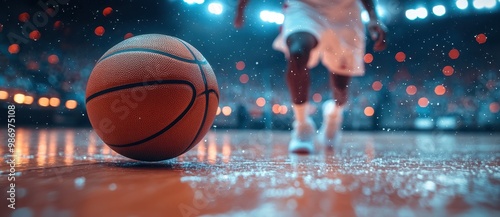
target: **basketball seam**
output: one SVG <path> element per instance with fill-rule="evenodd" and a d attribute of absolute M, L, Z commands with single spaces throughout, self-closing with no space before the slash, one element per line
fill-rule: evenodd
<path fill-rule="evenodd" d="M 164 128 L 157 132 L 152 135 L 138 141 L 126 144 L 121 145 L 115 144 L 111 144 L 105 143 L 109 146 L 116 147 L 129 147 L 139 145 L 155 138 L 162 134 L 171 128 L 181 120 L 193 106 L 197 95 L 195 86 L 190 82 L 183 80 L 158 80 L 156 81 L 142 82 L 123 85 L 111 88 L 105 89 L 107 90 L 100 91 L 88 97 L 86 101 L 86 105 L 91 100 L 101 95 L 112 92 L 137 87 L 166 84 L 184 84 L 189 86 L 192 90 L 192 94 L 191 99 L 188 105 L 184 111 L 180 115 Z"/>
<path fill-rule="evenodd" d="M 115 55 L 124 53 L 133 52 L 142 52 L 159 54 L 160 55 L 169 57 L 176 60 L 188 63 L 191 63 L 199 65 L 201 64 L 204 65 L 208 63 L 206 60 L 200 61 L 195 58 L 194 60 L 187 59 L 168 53 L 165 52 L 152 49 L 142 48 L 129 48 L 131 49 L 126 49 L 117 51 L 106 55 L 102 57 L 98 60 L 96 64 Z"/>
<path fill-rule="evenodd" d="M 186 152 L 192 148 L 195 144 L 194 144 L 197 137 L 199 136 L 204 125 L 207 117 L 208 108 L 209 104 L 209 91 L 214 91 L 215 93 L 215 90 L 209 90 L 208 87 L 206 76 L 201 64 L 197 63 L 199 64 L 197 64 L 200 70 L 200 73 L 202 77 L 204 84 L 204 91 L 201 92 L 204 93 L 205 97 L 205 105 L 203 117 L 199 128 L 198 129 L 196 134 L 188 147 L 183 151 L 180 153 L 182 154 Z M 178 40 L 185 46 L 192 55 L 195 60 L 197 60 L 196 56 L 192 50 L 187 46 L 185 42 L 179 39 L 176 40 Z M 218 96 L 217 99 L 218 101 Z"/>

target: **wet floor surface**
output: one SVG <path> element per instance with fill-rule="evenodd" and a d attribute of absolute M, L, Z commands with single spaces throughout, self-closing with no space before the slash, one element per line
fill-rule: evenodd
<path fill-rule="evenodd" d="M 15 183 L 15 210 L 8 208 L 9 200 L 1 199 L 0 216 L 30 217 L 34 216 L 244 216 L 500 216 L 500 136 L 492 133 L 372 132 L 345 132 L 341 146 L 329 151 L 321 149 L 313 155 L 294 155 L 287 152 L 289 133 L 281 131 L 247 131 L 223 130 L 211 131 L 202 142 L 187 153 L 175 159 L 153 163 L 138 162 L 121 156 L 110 149 L 89 129 L 17 129 L 14 158 L 7 151 L 7 130 L 0 130 L 0 155 L 2 159 L 0 180 L 3 198 L 8 197 L 9 183 Z M 8 181 L 10 166 L 4 162 L 12 159 L 16 162 L 14 182 Z"/>

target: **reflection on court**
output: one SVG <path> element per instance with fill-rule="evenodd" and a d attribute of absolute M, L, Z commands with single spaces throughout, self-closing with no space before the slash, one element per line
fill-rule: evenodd
<path fill-rule="evenodd" d="M 492 134 L 454 133 L 394 133 L 344 132 L 342 146 L 331 151 L 321 151 L 311 155 L 291 155 L 287 154 L 288 132 L 274 131 L 212 131 L 192 150 L 175 159 L 153 163 L 138 162 L 121 156 L 110 149 L 90 129 L 20 129 L 17 134 L 15 154 L 17 174 L 16 185 L 19 192 L 16 211 L 0 208 L 1 213 L 6 213 L 10 216 L 22 216 L 27 213 L 50 216 L 98 216 L 104 213 L 113 216 L 169 216 L 342 216 L 440 216 L 447 215 L 470 216 L 495 216 L 500 214 L 500 137 Z M 7 166 L 1 165 L 2 184 L 6 179 Z M 3 162 L 8 156 L 3 145 L 0 149 Z M 2 131 L 0 140 L 4 141 L 6 133 Z"/>

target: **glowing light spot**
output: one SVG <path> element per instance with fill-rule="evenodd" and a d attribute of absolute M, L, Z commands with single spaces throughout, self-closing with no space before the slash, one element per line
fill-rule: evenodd
<path fill-rule="evenodd" d="M 288 109 L 286 105 L 281 105 L 280 108 L 280 114 L 285 115 L 288 111 Z"/>
<path fill-rule="evenodd" d="M 451 66 L 445 66 L 442 71 L 445 76 L 451 76 L 454 72 L 454 68 Z"/>
<path fill-rule="evenodd" d="M 427 17 L 428 16 L 428 12 L 426 8 L 422 7 L 418 8 L 415 10 L 418 18 L 423 19 Z"/>
<path fill-rule="evenodd" d="M 210 3 L 208 6 L 208 11 L 213 14 L 219 15 L 223 12 L 223 8 L 222 4 L 218 3 Z"/>
<path fill-rule="evenodd" d="M 53 29 L 56 30 L 60 29 L 62 26 L 62 22 L 60 21 L 55 21 L 53 25 Z"/>
<path fill-rule="evenodd" d="M 48 57 L 48 62 L 51 64 L 55 64 L 59 63 L 59 59 L 57 55 L 53 54 L 49 56 Z"/>
<path fill-rule="evenodd" d="M 433 13 L 437 16 L 443 16 L 446 12 L 446 8 L 442 5 L 437 5 L 432 8 Z"/>
<path fill-rule="evenodd" d="M 133 34 L 129 32 L 130 33 L 126 33 L 124 36 L 124 38 L 125 40 L 134 36 Z"/>
<path fill-rule="evenodd" d="M 427 107 L 429 103 L 429 100 L 425 97 L 421 97 L 418 101 L 418 105 L 421 107 Z"/>
<path fill-rule="evenodd" d="M 45 11 L 48 15 L 53 17 L 55 14 L 55 10 L 52 8 L 47 8 Z"/>
<path fill-rule="evenodd" d="M 249 76 L 246 74 L 242 74 L 239 78 L 240 82 L 244 84 L 246 84 L 249 80 Z"/>
<path fill-rule="evenodd" d="M 19 104 L 22 104 L 23 103 L 25 99 L 25 95 L 20 93 L 16 94 L 14 96 L 14 101 Z"/>
<path fill-rule="evenodd" d="M 408 9 L 410 10 L 406 10 L 405 15 L 407 18 L 407 19 L 411 20 L 415 20 L 417 17 L 417 13 L 415 9 Z"/>
<path fill-rule="evenodd" d="M 38 103 L 40 106 L 45 107 L 49 106 L 49 99 L 46 97 L 41 97 L 40 99 L 39 97 Z"/>
<path fill-rule="evenodd" d="M 104 12 L 102 12 L 104 16 L 108 16 L 108 15 L 112 14 L 113 10 L 111 7 L 107 7 L 102 11 Z"/>
<path fill-rule="evenodd" d="M 217 108 L 216 115 L 220 115 L 221 111 L 221 107 L 219 105 Z"/>
<path fill-rule="evenodd" d="M 30 15 L 26 12 L 22 13 L 18 16 L 19 21 L 25 23 L 23 22 L 28 22 L 30 18 Z"/>
<path fill-rule="evenodd" d="M 319 93 L 314 93 L 312 97 L 314 102 L 318 103 L 322 101 L 322 95 Z"/>
<path fill-rule="evenodd" d="M 75 109 L 77 106 L 77 102 L 74 100 L 67 100 L 65 104 L 66 108 L 71 109 Z"/>
<path fill-rule="evenodd" d="M 406 57 L 406 54 L 403 52 L 398 52 L 397 54 L 396 52 L 395 59 L 399 62 L 401 62 L 405 61 Z"/>
<path fill-rule="evenodd" d="M 222 109 L 222 111 L 223 115 L 227 116 L 231 115 L 232 111 L 231 107 L 227 106 L 224 106 Z"/>
<path fill-rule="evenodd" d="M 457 8 L 464 10 L 465 9 L 468 7 L 468 0 L 457 0 L 456 3 Z"/>
<path fill-rule="evenodd" d="M 11 44 L 8 48 L 9 53 L 13 54 L 17 54 L 20 50 L 20 48 L 18 44 Z"/>
<path fill-rule="evenodd" d="M 491 113 L 498 113 L 500 110 L 500 104 L 497 102 L 492 102 L 491 104 L 490 102 L 489 108 Z"/>
<path fill-rule="evenodd" d="M 262 97 L 259 97 L 256 101 L 256 105 L 260 107 L 262 107 L 266 104 L 266 100 Z"/>
<path fill-rule="evenodd" d="M 3 100 L 7 99 L 9 95 L 7 91 L 0 91 L 0 99 Z"/>
<path fill-rule="evenodd" d="M 380 81 L 374 81 L 372 84 L 372 86 L 373 90 L 378 91 L 380 91 L 382 89 L 383 85 Z"/>
<path fill-rule="evenodd" d="M 457 59 L 459 57 L 460 53 L 457 49 L 454 48 L 450 50 L 448 54 L 448 56 L 452 59 Z"/>
<path fill-rule="evenodd" d="M 105 32 L 105 30 L 103 26 L 99 26 L 95 28 L 94 33 L 98 36 L 103 36 Z"/>
<path fill-rule="evenodd" d="M 33 103 L 34 99 L 34 97 L 32 96 L 25 96 L 23 103 L 29 105 L 31 105 Z"/>
<path fill-rule="evenodd" d="M 364 62 L 368 64 L 372 63 L 372 62 L 374 58 L 372 54 L 370 53 L 366 53 L 364 56 Z"/>
<path fill-rule="evenodd" d="M 284 20 L 284 15 L 281 13 L 271 11 L 263 10 L 265 11 L 261 11 L 260 16 L 261 20 L 265 21 L 266 22 L 278 24 L 283 24 Z"/>
<path fill-rule="evenodd" d="M 58 107 L 60 104 L 60 99 L 55 97 L 51 97 L 53 98 L 50 98 L 49 102 L 50 106 L 54 107 Z"/>
<path fill-rule="evenodd" d="M 365 107 L 364 112 L 365 115 L 370 117 L 374 115 L 374 108 L 369 106 L 367 107 Z"/>
<path fill-rule="evenodd" d="M 477 43 L 482 44 L 486 42 L 487 40 L 487 38 L 485 34 L 482 33 L 477 35 L 476 34 L 475 38 L 477 42 Z"/>
<path fill-rule="evenodd" d="M 415 95 L 417 92 L 417 87 L 413 85 L 409 85 L 408 87 L 407 85 L 406 91 L 408 95 Z"/>
<path fill-rule="evenodd" d="M 273 113 L 278 114 L 280 113 L 280 105 L 278 104 L 274 104 L 272 107 L 272 109 Z"/>
<path fill-rule="evenodd" d="M 30 31 L 29 38 L 35 41 L 38 41 L 40 39 L 41 35 L 41 33 L 37 30 L 35 30 L 31 32 Z"/>
<path fill-rule="evenodd" d="M 35 71 L 39 70 L 39 66 L 38 62 L 32 60 L 28 61 L 28 62 L 26 66 L 28 70 Z"/>
<path fill-rule="evenodd" d="M 245 62 L 241 61 L 238 61 L 236 64 L 236 66 L 237 70 L 241 70 L 240 71 L 244 69 L 245 67 Z"/>
<path fill-rule="evenodd" d="M 444 95 L 446 91 L 446 88 L 442 85 L 437 85 L 434 90 L 435 94 L 438 95 Z"/>

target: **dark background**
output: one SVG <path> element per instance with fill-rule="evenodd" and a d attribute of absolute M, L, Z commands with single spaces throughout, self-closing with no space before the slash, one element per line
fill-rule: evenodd
<path fill-rule="evenodd" d="M 220 107 L 229 106 L 234 110 L 230 116 L 218 115 L 215 124 L 220 127 L 288 129 L 292 116 L 290 110 L 285 114 L 274 114 L 271 110 L 271 104 L 290 105 L 283 76 L 285 65 L 283 54 L 272 49 L 271 44 L 279 30 L 279 25 L 266 23 L 259 19 L 259 11 L 264 10 L 281 11 L 282 1 L 252 0 L 247 10 L 247 21 L 242 29 L 234 29 L 233 22 L 236 0 L 220 0 L 225 9 L 221 15 L 210 14 L 207 9 L 208 2 L 190 5 L 180 0 L 146 1 L 131 0 L 93 1 L 66 0 L 68 4 L 59 4 L 53 17 L 49 16 L 47 24 L 38 28 L 42 37 L 37 41 L 18 42 L 11 39 L 13 35 L 22 36 L 23 23 L 18 20 L 19 13 L 28 12 L 33 20 L 36 13 L 43 10 L 36 1 L 10 1 L 2 0 L 0 4 L 0 23 L 3 27 L 0 33 L 0 90 L 9 92 L 9 98 L 0 100 L 1 120 L 5 118 L 7 105 L 14 103 L 12 96 L 17 93 L 33 96 L 35 101 L 29 105 L 17 104 L 18 122 L 23 125 L 44 127 L 57 126 L 89 126 L 85 113 L 84 96 L 86 81 L 95 62 L 107 50 L 122 40 L 126 33 L 140 34 L 157 33 L 171 35 L 187 41 L 199 50 L 211 64 L 217 76 L 221 93 Z M 440 18 L 432 14 L 431 7 L 441 1 L 377 1 L 378 5 L 385 11 L 381 18 L 388 28 L 388 48 L 384 52 L 373 53 L 372 42 L 368 41 L 366 52 L 374 54 L 374 61 L 366 66 L 366 76 L 353 78 L 350 90 L 350 101 L 345 113 L 345 128 L 359 130 L 382 130 L 393 129 L 416 130 L 478 130 L 498 131 L 500 124 L 498 106 L 500 99 L 499 37 L 500 1 L 493 9 L 474 9 L 470 0 L 467 10 L 458 10 L 452 1 L 443 2 L 448 12 Z M 321 118 L 321 102 L 330 97 L 325 69 L 321 66 L 314 69 L 311 95 L 318 92 L 323 96 L 321 101 L 311 103 L 318 108 L 312 116 L 319 122 Z M 425 6 L 429 12 L 427 19 L 408 20 L 405 16 L 405 10 Z M 36 102 L 41 97 L 56 97 L 62 100 L 59 107 L 41 107 Z M 434 87 L 439 84 L 444 85 L 448 91 L 442 97 L 434 94 Z M 20 43 L 20 53 L 12 55 L 8 51 L 8 46 L 13 43 Z M 448 64 L 456 70 L 452 76 L 444 76 L 441 69 Z M 78 101 L 78 108 L 68 110 L 63 103 L 71 99 Z M 47 63 L 47 56 L 55 53 L 61 60 L 55 65 Z M 417 95 L 409 95 L 404 91 L 408 85 L 415 85 L 418 89 Z M 449 59 L 448 52 L 454 48 L 460 51 L 459 59 Z M 420 107 L 417 102 L 420 97 L 427 97 L 431 103 L 426 107 Z M 265 97 L 268 103 L 262 108 L 255 105 L 257 97 Z M 98 26 L 102 26 L 107 30 L 103 36 L 95 36 L 94 29 Z M 479 34 L 487 35 L 487 43 L 479 44 L 474 37 Z M 407 59 L 403 62 L 397 62 L 394 55 L 398 52 L 404 52 Z M 379 91 L 373 90 L 371 86 L 374 81 L 381 81 L 384 87 Z M 375 109 L 374 116 L 366 116 L 362 111 L 369 106 Z M 250 78 L 248 84 L 239 83 L 239 77 L 246 73 Z M 111 15 L 104 17 L 101 11 L 108 6 L 114 9 Z M 246 64 L 245 70 L 236 70 L 236 64 L 240 60 Z M 62 28 L 54 29 L 53 24 L 57 21 L 62 21 Z M 241 109 L 244 121 L 237 118 Z M 441 125 L 439 121 L 453 125 Z"/>

